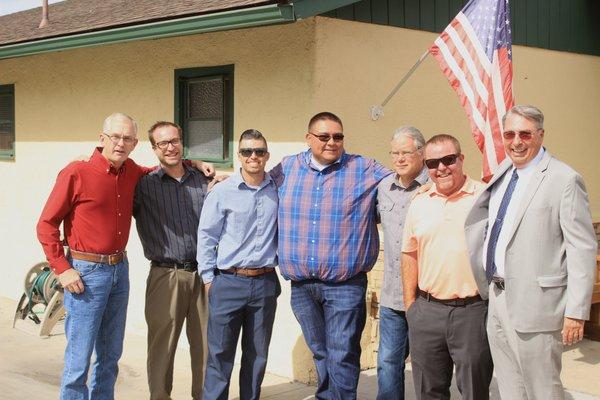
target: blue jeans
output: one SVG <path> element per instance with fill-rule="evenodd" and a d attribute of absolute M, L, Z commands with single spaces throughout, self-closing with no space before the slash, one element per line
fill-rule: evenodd
<path fill-rule="evenodd" d="M 114 387 L 118 371 L 118 361 L 122 353 L 129 289 L 128 261 L 124 260 L 115 266 L 72 259 L 71 263 L 73 268 L 80 272 L 84 287 L 84 291 L 78 295 L 65 291 L 64 305 L 67 313 L 65 328 L 67 343 L 65 353 L 60 400 L 97 400 L 114 399 Z M 90 391 L 86 383 L 92 351 L 96 352 L 92 371 Z"/>
<path fill-rule="evenodd" d="M 240 400 L 259 400 L 261 391 L 261 387 L 267 364 L 268 352 L 277 305 L 277 298 L 282 292 L 276 272 L 271 272 L 255 277 L 247 277 L 221 273 L 217 273 L 213 279 L 209 292 L 209 315 L 207 333 L 208 354 L 203 395 L 204 400 L 228 400 L 230 379 L 234 362 L 237 343 L 241 330 L 242 334 L 241 346 L 242 352 L 239 381 L 240 387 Z"/>
<path fill-rule="evenodd" d="M 405 361 L 409 353 L 408 326 L 404 311 L 397 311 L 388 307 L 380 306 L 379 315 L 379 345 L 377 363 L 378 393 L 377 400 L 404 400 L 405 365 Z"/>
<path fill-rule="evenodd" d="M 300 325 L 308 346 L 312 352 L 318 375 L 318 387 L 315 395 L 316 399 L 355 400 L 360 370 L 360 356 L 361 352 L 360 341 L 366 318 L 366 304 L 365 300 L 367 283 L 366 273 L 360 273 L 345 282 L 331 283 L 315 280 L 292 282 L 291 307 Z"/>

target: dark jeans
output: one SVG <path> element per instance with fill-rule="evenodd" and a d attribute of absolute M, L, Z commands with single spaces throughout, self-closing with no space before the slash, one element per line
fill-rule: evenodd
<path fill-rule="evenodd" d="M 214 277 L 209 292 L 209 313 L 207 338 L 208 346 L 208 356 L 203 395 L 203 400 L 228 400 L 229 384 L 234 362 L 236 348 L 240 332 L 242 330 L 242 354 L 239 384 L 240 384 L 240 400 L 258 400 L 267 362 L 268 351 L 276 309 L 277 299 L 281 291 L 277 275 L 274 271 L 257 277 L 245 277 L 236 275 L 218 274 Z"/>
<path fill-rule="evenodd" d="M 409 352 L 408 325 L 404 311 L 398 311 L 384 306 L 380 306 L 379 313 L 379 344 L 377 362 L 377 369 L 378 389 L 377 400 L 404 400 L 405 375 L 405 361 L 408 356 Z"/>
<path fill-rule="evenodd" d="M 367 283 L 366 273 L 360 273 L 354 277 L 344 282 L 332 283 L 315 280 L 292 282 L 291 307 L 300 325 L 308 346 L 312 352 L 318 375 L 318 386 L 315 399 L 355 400 L 360 370 L 360 356 L 361 352 L 360 341 L 366 318 L 366 304 L 365 300 Z"/>
<path fill-rule="evenodd" d="M 489 386 L 492 378 L 493 366 L 486 330 L 487 302 L 480 301 L 463 306 L 451 306 L 419 298 L 408 309 L 406 314 L 410 329 L 411 359 L 416 396 L 417 400 L 450 400 L 450 387 L 454 366 L 456 366 L 456 381 L 463 400 L 489 400 Z"/>

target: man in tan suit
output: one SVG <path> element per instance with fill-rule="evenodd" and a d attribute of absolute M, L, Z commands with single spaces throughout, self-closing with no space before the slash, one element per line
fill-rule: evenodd
<path fill-rule="evenodd" d="M 563 345 L 569 345 L 582 340 L 584 322 L 589 316 L 597 247 L 596 237 L 592 225 L 587 193 L 581 176 L 570 167 L 554 158 L 542 145 L 544 135 L 542 111 L 532 106 L 514 106 L 503 118 L 503 144 L 508 157 L 499 167 L 486 189 L 477 199 L 466 220 L 465 227 L 472 268 L 482 297 L 489 298 L 487 330 L 501 396 L 505 400 L 530 399 L 564 399 L 564 392 L 560 378 Z"/>

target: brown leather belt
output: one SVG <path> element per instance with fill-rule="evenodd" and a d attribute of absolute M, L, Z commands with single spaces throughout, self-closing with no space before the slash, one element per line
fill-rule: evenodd
<path fill-rule="evenodd" d="M 418 292 L 419 297 L 423 298 L 428 301 L 436 302 L 447 305 L 452 306 L 465 306 L 482 300 L 479 294 L 469 297 L 464 298 L 446 299 L 439 299 L 432 296 L 427 292 L 423 291 L 419 289 Z"/>
<path fill-rule="evenodd" d="M 70 249 L 69 251 L 72 258 L 85 261 L 115 265 L 123 261 L 126 255 L 126 251 L 123 251 L 108 255 L 82 252 Z"/>
<path fill-rule="evenodd" d="M 238 275 L 246 277 L 256 277 L 268 273 L 275 271 L 274 267 L 250 268 L 229 267 L 231 268 L 224 270 L 219 270 L 220 273 L 227 274 Z"/>

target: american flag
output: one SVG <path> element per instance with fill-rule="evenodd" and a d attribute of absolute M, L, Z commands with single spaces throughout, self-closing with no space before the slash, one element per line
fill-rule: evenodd
<path fill-rule="evenodd" d="M 435 41 L 429 51 L 438 61 L 452 88 L 456 91 L 469 119 L 475 141 L 483 155 L 483 180 L 489 180 L 497 166 L 505 157 L 501 136 L 502 128 L 502 117 L 514 104 L 512 89 L 512 51 L 509 0 L 470 0 Z"/>

